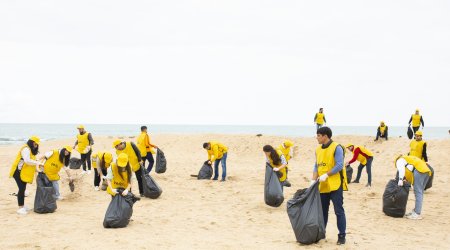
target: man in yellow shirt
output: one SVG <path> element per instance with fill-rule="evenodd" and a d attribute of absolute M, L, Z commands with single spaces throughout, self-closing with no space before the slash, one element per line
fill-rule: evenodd
<path fill-rule="evenodd" d="M 419 130 L 420 131 L 415 132 L 415 140 L 412 140 L 410 144 L 410 151 L 408 155 L 413 156 L 415 156 L 422 160 L 426 162 L 428 162 L 427 152 L 426 151 L 427 145 L 425 141 L 423 141 L 422 136 L 423 136 L 423 132 Z"/>
<path fill-rule="evenodd" d="M 326 122 L 325 116 L 323 112 L 323 108 L 320 108 L 318 114 L 317 112 L 314 118 L 314 122 L 316 123 L 316 128 L 318 129 L 322 127 Z"/>
<path fill-rule="evenodd" d="M 208 156 L 208 160 L 210 164 L 214 161 L 214 175 L 213 180 L 218 180 L 218 167 L 220 162 L 222 165 L 222 177 L 221 181 L 225 181 L 226 179 L 226 166 L 227 152 L 228 148 L 219 142 L 212 141 L 210 142 L 206 142 L 203 144 L 203 148 L 207 150 Z"/>
<path fill-rule="evenodd" d="M 410 126 L 412 122 L 412 126 L 414 133 L 418 131 L 420 129 L 420 125 L 422 125 L 422 129 L 424 127 L 424 123 L 423 118 L 419 113 L 419 109 L 416 109 L 415 114 L 411 115 L 411 117 L 409 121 Z"/>
<path fill-rule="evenodd" d="M 80 153 L 81 159 L 83 166 L 83 170 L 82 174 L 86 174 L 84 173 L 90 174 L 91 170 L 91 162 L 92 146 L 94 143 L 91 133 L 88 133 L 83 125 L 79 125 L 77 128 L 79 132 L 78 136 L 77 134 L 77 139 L 73 148 L 73 149 L 77 148 L 75 149 Z M 86 162 L 87 164 L 87 170 L 86 167 Z"/>
<path fill-rule="evenodd" d="M 138 147 L 140 151 L 142 157 L 144 169 L 146 160 L 148 160 L 149 164 L 147 168 L 148 173 L 150 173 L 154 164 L 154 159 L 153 154 L 155 154 L 155 152 L 152 148 L 157 148 L 157 146 L 150 143 L 150 138 L 147 132 L 147 127 L 145 126 L 141 126 L 141 133 L 138 137 L 137 141 Z"/>

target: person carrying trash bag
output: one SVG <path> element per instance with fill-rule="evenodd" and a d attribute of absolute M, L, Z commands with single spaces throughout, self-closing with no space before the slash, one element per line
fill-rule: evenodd
<path fill-rule="evenodd" d="M 157 146 L 150 143 L 150 137 L 147 132 L 147 126 L 141 126 L 141 133 L 137 138 L 137 145 L 140 151 L 142 159 L 143 159 L 143 165 L 145 169 L 145 161 L 148 160 L 149 164 L 147 168 L 147 172 L 150 173 L 153 167 L 155 160 L 154 162 L 153 154 L 155 154 L 154 148 L 158 148 Z"/>
<path fill-rule="evenodd" d="M 59 173 L 63 166 L 66 173 L 71 183 L 73 180 L 69 172 L 69 167 L 68 167 L 72 150 L 72 147 L 66 146 L 61 149 L 57 149 L 46 152 L 40 160 L 43 161 L 44 166 L 43 167 L 43 171 L 47 177 L 49 181 L 51 181 L 53 185 L 55 192 L 55 196 L 54 198 L 58 200 L 62 200 L 63 198 L 60 193 L 59 188 L 59 183 L 60 177 Z"/>
<path fill-rule="evenodd" d="M 368 182 L 365 187 L 371 187 L 372 174 L 371 173 L 371 168 L 373 160 L 373 153 L 364 147 L 363 146 L 355 145 L 351 143 L 350 143 L 346 145 L 347 150 L 348 150 L 353 153 L 353 158 L 349 161 L 344 163 L 344 166 L 347 166 L 355 162 L 356 160 L 360 162 L 356 178 L 352 183 L 359 183 L 360 178 L 361 176 L 362 170 L 365 166 L 368 176 Z"/>
<path fill-rule="evenodd" d="M 294 197 L 287 202 L 287 212 L 296 237 L 297 241 L 303 244 L 310 244 L 318 242 L 320 240 L 325 238 L 325 226 L 319 190 L 319 182 L 317 181 L 308 188 L 298 190 L 295 194 Z"/>
<path fill-rule="evenodd" d="M 92 164 L 95 172 L 94 177 L 94 190 L 99 192 L 100 188 L 100 182 L 102 179 L 102 187 L 107 185 L 105 179 L 107 174 L 107 170 L 110 166 L 113 159 L 112 153 L 108 152 L 98 151 L 92 155 Z M 101 190 L 105 190 L 107 189 L 103 189 Z"/>
<path fill-rule="evenodd" d="M 337 244 L 340 245 L 346 243 L 346 220 L 345 211 L 343 205 L 343 191 L 348 191 L 347 182 L 346 171 L 343 164 L 344 156 L 344 150 L 342 146 L 332 140 L 332 130 L 328 127 L 322 127 L 317 130 L 317 140 L 320 145 L 316 149 L 316 161 L 314 166 L 313 175 L 310 185 L 314 185 L 317 179 L 320 181 L 319 188 L 320 195 L 325 226 L 326 227 L 328 220 L 328 215 L 330 200 L 333 202 L 334 209 L 337 219 L 337 226 L 339 231 Z"/>
<path fill-rule="evenodd" d="M 19 208 L 16 212 L 21 215 L 25 215 L 30 210 L 24 204 L 25 198 L 25 194 L 27 183 L 32 184 L 36 171 L 39 171 L 39 167 L 44 165 L 36 159 L 36 155 L 38 154 L 40 141 L 39 137 L 35 136 L 31 136 L 25 145 L 21 147 L 12 165 L 9 174 L 9 178 L 13 177 L 18 187 L 17 200 Z"/>
<path fill-rule="evenodd" d="M 143 192 L 144 196 L 152 199 L 156 199 L 161 195 L 162 191 L 162 190 L 156 182 L 149 174 L 145 169 L 146 168 L 141 168 L 141 172 L 143 181 Z"/>
<path fill-rule="evenodd" d="M 420 115 L 419 110 L 420 109 L 416 109 L 414 114 L 412 114 L 410 119 L 408 123 L 408 124 L 412 126 L 412 129 L 414 133 L 418 131 L 419 130 L 421 125 L 422 125 L 422 129 L 424 127 L 424 123 L 422 115 Z"/>
<path fill-rule="evenodd" d="M 288 165 L 285 157 L 282 152 L 283 151 L 277 150 L 276 150 L 270 145 L 266 145 L 263 147 L 263 151 L 265 154 L 266 158 L 266 162 L 270 164 L 270 165 L 276 173 L 279 179 L 281 185 L 283 190 L 284 182 L 285 182 L 287 177 L 286 170 Z"/>
<path fill-rule="evenodd" d="M 42 214 L 45 213 L 53 213 L 57 208 L 56 200 L 55 195 L 55 189 L 52 181 L 48 179 L 46 174 L 42 172 L 39 172 L 36 178 L 37 185 L 34 203 L 34 209 L 33 207 L 34 212 Z"/>
<path fill-rule="evenodd" d="M 144 197 L 142 179 L 141 168 L 143 168 L 143 161 L 141 157 L 140 152 L 137 146 L 132 142 L 126 142 L 122 140 L 118 139 L 113 142 L 113 146 L 116 150 L 116 154 L 117 156 L 121 154 L 121 153 L 125 153 L 128 157 L 128 160 L 132 170 L 135 174 L 136 178 L 138 182 L 139 192 L 141 197 Z"/>
<path fill-rule="evenodd" d="M 404 186 L 404 178 L 413 186 L 415 198 L 415 206 L 413 210 L 404 216 L 409 219 L 418 220 L 422 219 L 421 214 L 422 210 L 424 190 L 432 173 L 426 162 L 415 156 L 399 155 L 395 161 L 395 165 L 398 171 L 399 177 L 398 186 Z"/>
<path fill-rule="evenodd" d="M 224 145 L 218 142 L 212 141 L 209 142 L 207 142 L 203 143 L 203 147 L 206 151 L 207 149 L 208 157 L 208 161 L 209 161 L 211 165 L 213 161 L 214 163 L 214 175 L 213 180 L 218 180 L 218 167 L 220 162 L 222 165 L 222 177 L 221 181 L 226 181 L 226 166 L 227 152 L 228 148 Z"/>
<path fill-rule="evenodd" d="M 112 199 L 105 214 L 103 225 L 106 228 L 115 228 L 126 227 L 128 224 L 133 212 L 132 207 L 135 202 L 141 198 L 139 198 L 134 196 L 131 192 L 131 177 L 132 173 L 127 154 L 123 153 L 120 153 L 116 162 L 111 163 L 111 167 L 108 168 L 106 180 L 107 180 L 108 184 L 107 192 L 112 196 Z"/>
<path fill-rule="evenodd" d="M 270 206 L 277 207 L 281 205 L 284 201 L 283 190 L 283 183 L 286 179 L 286 170 L 287 164 L 286 160 L 281 151 L 277 151 L 270 145 L 266 145 L 263 147 L 263 151 L 266 157 L 265 187 L 264 191 L 265 203 Z"/>
<path fill-rule="evenodd" d="M 289 140 L 285 140 L 277 149 L 277 150 L 281 151 L 286 160 L 287 163 L 289 163 L 289 160 L 293 157 L 293 148 L 294 144 L 293 142 Z M 283 184 L 283 185 L 287 187 L 291 187 L 291 184 L 288 179 L 288 172 L 290 168 L 289 164 L 288 164 L 286 168 L 286 179 Z"/>

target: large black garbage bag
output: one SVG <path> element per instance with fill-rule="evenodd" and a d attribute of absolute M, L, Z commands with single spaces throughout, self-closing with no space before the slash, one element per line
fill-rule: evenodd
<path fill-rule="evenodd" d="M 47 176 L 43 172 L 39 172 L 36 179 L 37 186 L 34 203 L 34 212 L 39 213 L 53 213 L 57 208 L 56 200 L 54 196 L 55 192 L 52 182 L 48 180 Z"/>
<path fill-rule="evenodd" d="M 407 131 L 407 135 L 409 139 L 412 139 L 414 134 L 414 133 L 411 127 L 409 126 Z"/>
<path fill-rule="evenodd" d="M 353 168 L 349 165 L 346 166 L 346 167 L 347 183 L 349 184 L 351 182 L 353 173 Z"/>
<path fill-rule="evenodd" d="M 73 158 L 70 158 L 69 163 L 69 168 L 72 169 L 80 169 L 81 165 L 82 167 L 82 163 L 81 159 L 75 157 L 71 157 Z"/>
<path fill-rule="evenodd" d="M 205 161 L 198 174 L 197 179 L 211 179 L 211 178 L 213 174 L 213 170 L 211 165 L 207 163 L 209 162 L 207 161 Z"/>
<path fill-rule="evenodd" d="M 124 190 L 122 189 L 112 199 L 105 214 L 103 225 L 106 228 L 122 228 L 127 226 L 131 217 L 133 212 L 132 208 L 134 204 L 139 198 L 135 197 L 130 191 L 126 196 L 122 196 L 120 193 Z"/>
<path fill-rule="evenodd" d="M 144 168 L 141 168 L 141 171 L 143 183 L 144 196 L 148 198 L 155 199 L 159 197 L 161 195 L 162 191 L 162 190 L 156 182 L 148 173 Z"/>
<path fill-rule="evenodd" d="M 429 178 L 424 190 L 426 190 L 432 187 L 433 180 L 434 174 L 434 170 L 431 166 L 427 164 L 429 168 L 430 169 L 432 174 Z"/>
<path fill-rule="evenodd" d="M 408 200 L 410 185 L 409 183 L 405 181 L 403 186 L 398 186 L 398 179 L 391 179 L 387 184 L 385 190 L 383 194 L 383 212 L 387 215 L 393 217 L 402 217 L 405 215 L 407 202 Z"/>
<path fill-rule="evenodd" d="M 156 164 L 155 168 L 155 172 L 159 174 L 160 173 L 164 173 L 166 172 L 166 168 L 167 162 L 164 153 L 158 147 L 157 149 Z"/>
<path fill-rule="evenodd" d="M 298 190 L 292 199 L 287 202 L 287 212 L 296 237 L 297 241 L 303 244 L 310 244 L 318 242 L 320 240 L 325 238 L 325 226 L 319 190 L 318 187 L 319 183 L 318 181 L 308 188 Z"/>
<path fill-rule="evenodd" d="M 268 206 L 278 207 L 283 203 L 284 199 L 283 193 L 282 189 L 281 184 L 276 173 L 274 172 L 272 167 L 267 163 L 266 165 L 265 180 L 264 194 L 265 202 Z"/>

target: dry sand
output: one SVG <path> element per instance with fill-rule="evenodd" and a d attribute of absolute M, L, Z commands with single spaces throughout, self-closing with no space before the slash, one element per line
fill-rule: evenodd
<path fill-rule="evenodd" d="M 396 174 L 393 161 L 396 154 L 408 152 L 409 141 L 404 138 L 392 138 L 388 141 L 374 142 L 372 137 L 356 136 L 339 136 L 333 139 L 341 143 L 352 143 L 364 145 L 375 153 L 373 165 L 373 188 L 364 188 L 367 176 L 364 170 L 360 184 L 350 184 L 350 191 L 344 193 L 344 206 L 347 218 L 347 244 L 343 247 L 336 247 L 337 234 L 336 219 L 332 209 L 327 229 L 327 239 L 311 246 L 302 246 L 296 242 L 286 211 L 286 202 L 297 190 L 308 186 L 311 175 L 317 141 L 313 138 L 291 138 L 297 145 L 289 174 L 292 187 L 285 189 L 285 202 L 276 209 L 264 204 L 263 191 L 265 160 L 262 150 L 264 144 L 278 145 L 286 138 L 273 136 L 229 135 L 154 135 L 151 141 L 163 149 L 168 161 L 168 171 L 164 174 L 151 174 L 163 189 L 162 195 L 158 200 L 144 199 L 134 205 L 133 221 L 125 229 L 103 229 L 102 222 L 111 197 L 104 192 L 93 190 L 93 173 L 80 177 L 80 170 L 73 170 L 78 176 L 75 193 L 70 193 L 64 171 L 62 173 L 61 193 L 66 199 L 58 202 L 58 208 L 55 213 L 42 215 L 31 212 L 25 216 L 16 215 L 17 205 L 16 197 L 8 195 L 18 190 L 15 181 L 6 177 L 20 145 L 0 146 L 0 170 L 2 174 L 0 180 L 0 224 L 3 232 L 0 236 L 0 249 L 9 249 L 161 249 L 297 249 L 301 247 L 312 248 L 343 249 L 407 248 L 450 249 L 450 215 L 449 180 L 450 140 L 428 140 L 429 162 L 435 169 L 434 186 L 424 194 L 423 220 L 419 221 L 388 217 L 382 213 L 382 196 L 386 182 Z M 199 181 L 189 176 L 197 173 L 207 156 L 201 144 L 209 140 L 218 140 L 228 146 L 228 182 Z M 74 139 L 42 142 L 41 152 L 74 143 Z M 111 145 L 113 138 L 96 137 L 94 150 L 112 150 Z M 27 186 L 30 193 L 24 203 L 30 207 L 34 205 L 35 183 Z M 407 208 L 411 210 L 414 205 L 414 195 L 411 191 Z M 137 183 L 134 179 L 133 189 L 137 190 Z"/>

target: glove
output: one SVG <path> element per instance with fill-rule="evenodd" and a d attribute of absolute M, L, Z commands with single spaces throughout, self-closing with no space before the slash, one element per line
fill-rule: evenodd
<path fill-rule="evenodd" d="M 273 168 L 273 171 L 277 171 L 275 172 L 279 171 L 279 168 Z"/>
<path fill-rule="evenodd" d="M 403 186 L 403 180 L 399 180 L 398 182 L 398 186 Z"/>
<path fill-rule="evenodd" d="M 313 186 L 311 185 L 315 184 L 316 180 L 310 180 L 310 185 L 308 186 Z"/>
<path fill-rule="evenodd" d="M 328 174 L 326 173 L 324 174 L 319 177 L 319 181 L 322 182 L 326 181 L 328 177 Z"/>
<path fill-rule="evenodd" d="M 118 193 L 117 189 L 112 189 L 112 192 L 116 194 L 118 194 Z"/>
<path fill-rule="evenodd" d="M 122 196 L 126 196 L 128 193 L 128 189 L 124 189 L 126 190 L 122 191 Z"/>

